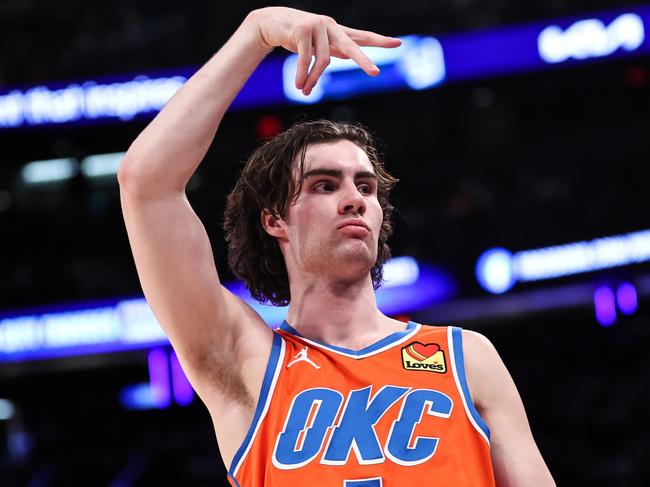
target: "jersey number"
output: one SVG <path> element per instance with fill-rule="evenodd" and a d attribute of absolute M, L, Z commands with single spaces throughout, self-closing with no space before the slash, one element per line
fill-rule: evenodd
<path fill-rule="evenodd" d="M 382 487 L 382 479 L 379 477 L 375 478 L 355 480 L 345 480 L 343 487 Z"/>

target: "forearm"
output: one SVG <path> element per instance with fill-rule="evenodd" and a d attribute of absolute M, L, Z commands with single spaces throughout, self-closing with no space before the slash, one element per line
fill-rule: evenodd
<path fill-rule="evenodd" d="M 253 13 L 249 15 L 223 47 L 201 68 L 190 78 L 132 144 L 120 168 L 120 184 L 135 184 L 142 191 L 166 192 L 172 190 L 182 191 L 208 150 L 223 116 L 234 98 L 269 50 L 260 39 Z"/>

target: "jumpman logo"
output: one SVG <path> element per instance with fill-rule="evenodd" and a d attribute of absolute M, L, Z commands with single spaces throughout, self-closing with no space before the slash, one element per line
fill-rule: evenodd
<path fill-rule="evenodd" d="M 287 365 L 287 369 L 293 365 L 298 362 L 303 361 L 307 362 L 315 368 L 320 370 L 320 366 L 319 366 L 310 359 L 309 359 L 307 355 L 308 351 L 308 347 L 306 346 L 298 352 L 295 356 L 293 360 Z"/>

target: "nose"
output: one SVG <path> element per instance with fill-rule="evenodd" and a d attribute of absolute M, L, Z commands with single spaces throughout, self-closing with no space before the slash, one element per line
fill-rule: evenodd
<path fill-rule="evenodd" d="M 347 213 L 362 215 L 366 212 L 366 205 L 363 194 L 359 191 L 354 183 L 351 188 L 346 189 L 339 203 L 339 212 L 342 214 L 349 214 Z"/>

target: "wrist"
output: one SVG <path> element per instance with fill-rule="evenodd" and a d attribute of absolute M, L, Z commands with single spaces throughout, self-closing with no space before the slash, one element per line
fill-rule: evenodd
<path fill-rule="evenodd" d="M 240 26 L 240 28 L 247 32 L 251 39 L 256 45 L 262 53 L 267 54 L 273 51 L 274 47 L 266 42 L 262 34 L 260 26 L 261 24 L 260 19 L 263 14 L 262 9 L 257 9 L 250 11 Z"/>

